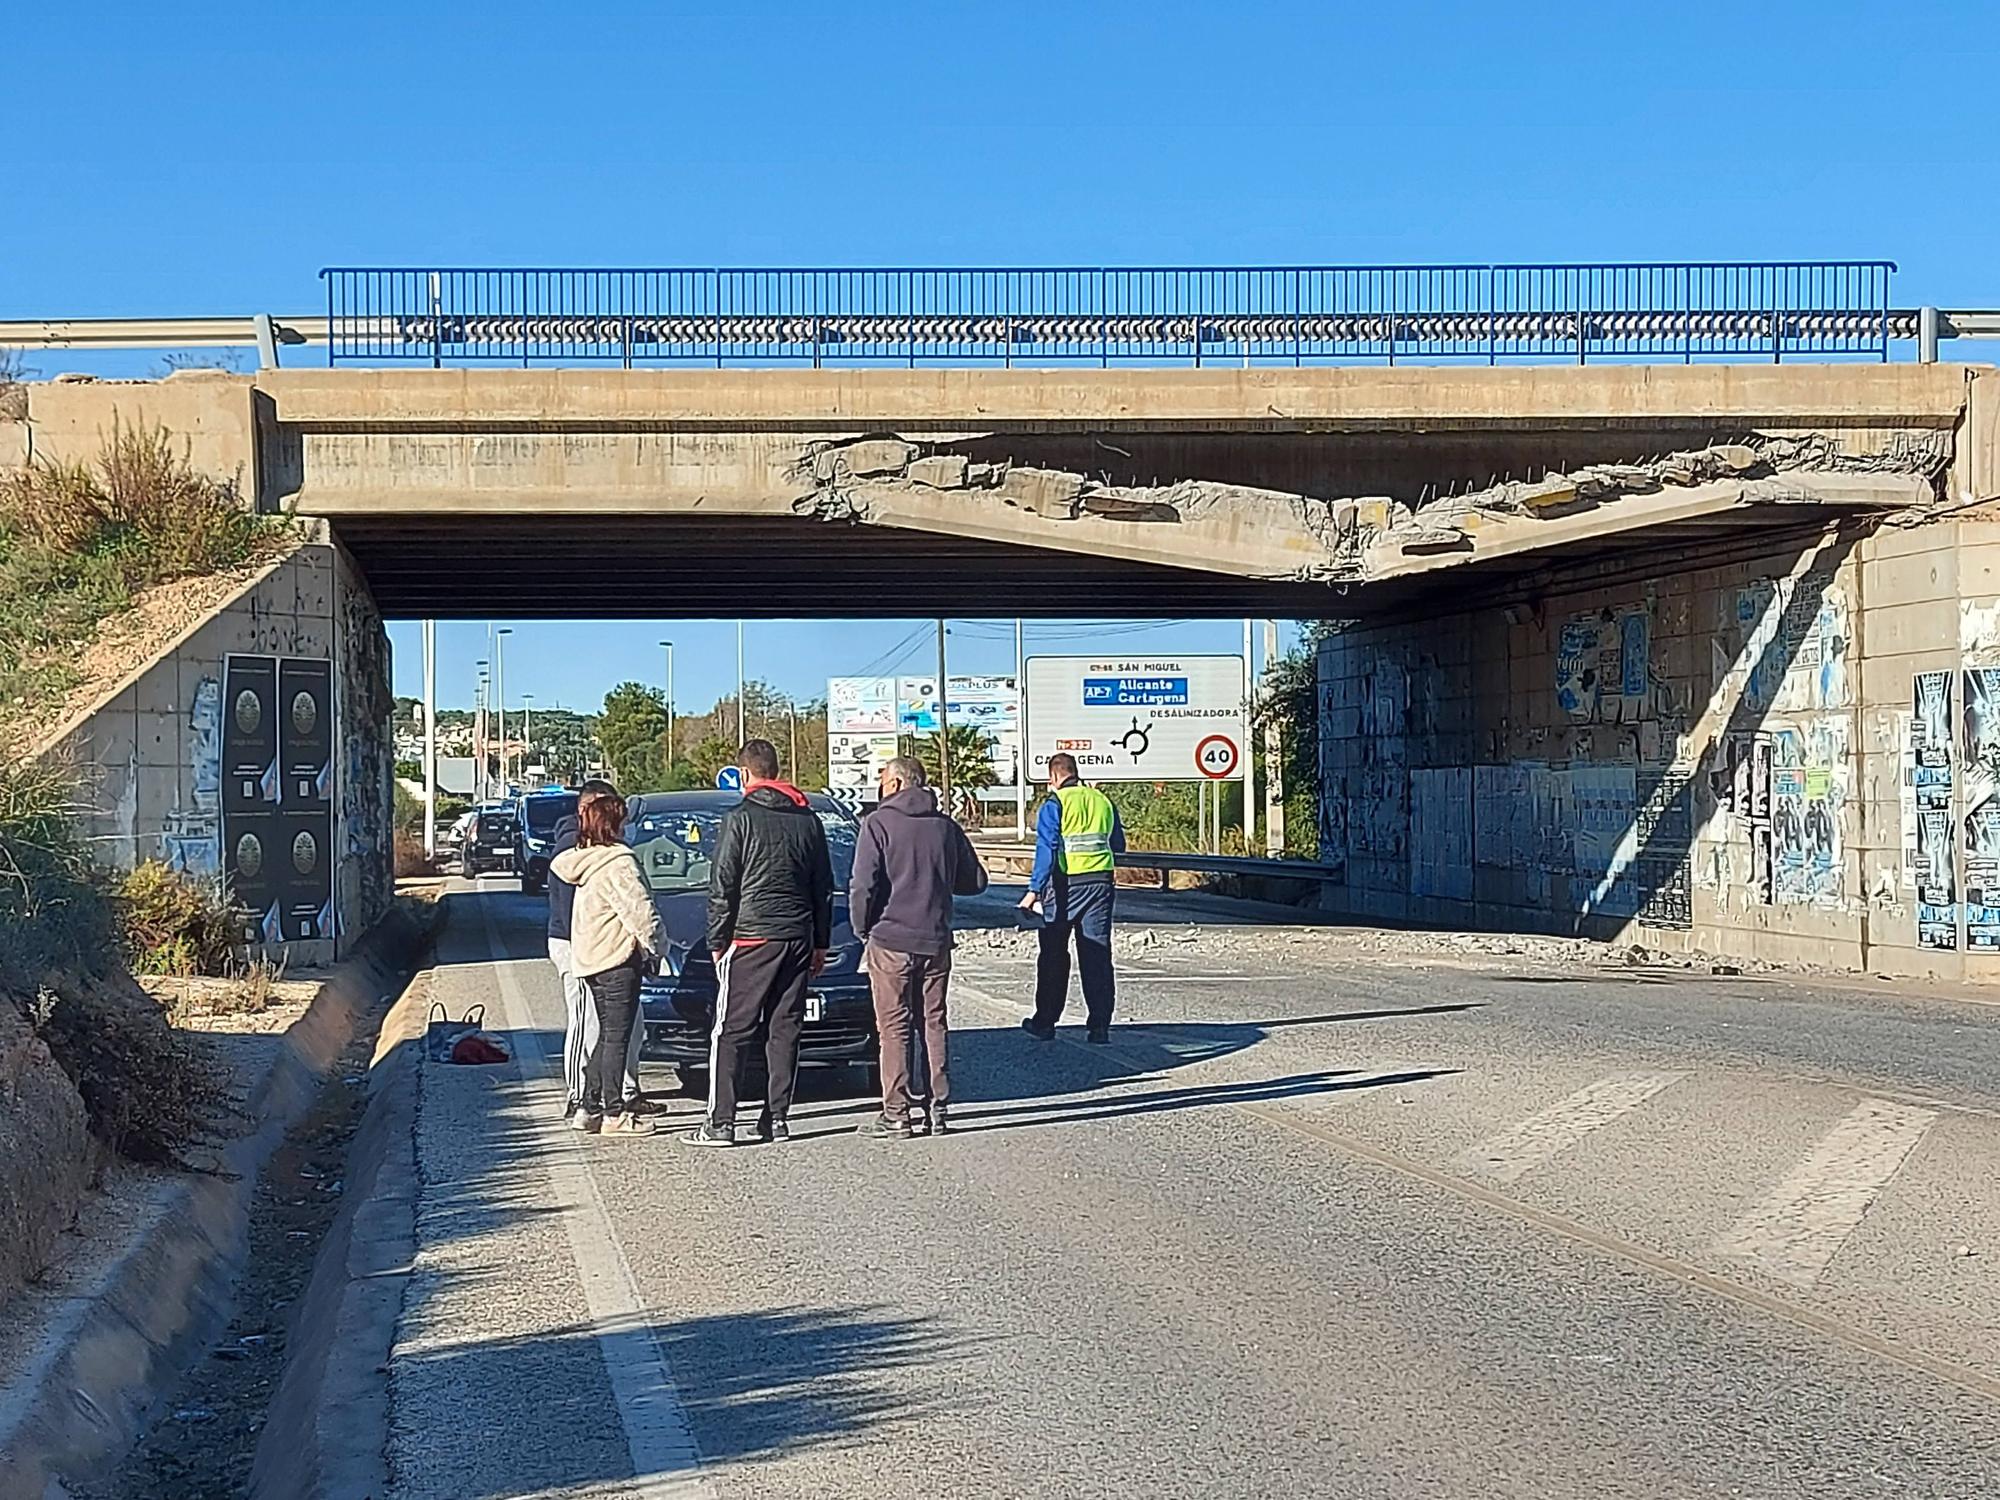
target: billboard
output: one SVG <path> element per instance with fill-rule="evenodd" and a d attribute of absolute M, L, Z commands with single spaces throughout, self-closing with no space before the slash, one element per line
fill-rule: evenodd
<path fill-rule="evenodd" d="M 1046 781 L 1048 756 L 1062 750 L 1074 755 L 1086 781 L 1236 780 L 1246 775 L 1249 746 L 1243 659 L 1239 656 L 1102 656 L 1035 656 L 1026 663 L 1026 741 L 1029 779 Z"/>
<path fill-rule="evenodd" d="M 937 680 L 934 675 L 923 677 L 833 678 L 828 683 L 829 785 L 835 791 L 858 791 L 873 800 L 879 769 L 898 753 L 899 736 L 935 735 L 939 720 Z M 949 714 L 953 726 L 973 725 L 989 736 L 989 758 L 999 787 L 1013 787 L 1020 749 L 1020 700 L 1014 676 L 951 676 Z"/>

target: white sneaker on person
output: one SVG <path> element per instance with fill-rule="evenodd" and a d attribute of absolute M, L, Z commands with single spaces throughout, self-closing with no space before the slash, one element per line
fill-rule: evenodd
<path fill-rule="evenodd" d="M 579 1105 L 568 1117 L 569 1123 L 574 1130 L 584 1133 L 598 1133 L 602 1127 L 604 1117 L 592 1113 Z"/>
<path fill-rule="evenodd" d="M 657 1132 L 653 1119 L 627 1112 L 606 1117 L 601 1128 L 601 1133 L 607 1135 L 632 1136 L 649 1136 Z"/>

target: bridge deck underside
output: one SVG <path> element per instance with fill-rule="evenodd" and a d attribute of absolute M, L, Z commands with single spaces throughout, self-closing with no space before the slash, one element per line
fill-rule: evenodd
<path fill-rule="evenodd" d="M 1761 548 L 1823 528 L 1831 513 L 1799 506 L 1777 527 L 1770 516 L 1715 516 L 1358 588 L 1311 580 L 1260 579 L 882 526 L 788 518 L 613 515 L 491 517 L 468 529 L 463 517 L 341 516 L 334 531 L 362 568 L 385 616 L 404 618 L 846 618 L 946 616 L 1280 618 L 1338 618 L 1423 612 L 1536 590 L 1551 573 L 1586 568 L 1642 578 L 1719 559 L 1747 545 Z"/>

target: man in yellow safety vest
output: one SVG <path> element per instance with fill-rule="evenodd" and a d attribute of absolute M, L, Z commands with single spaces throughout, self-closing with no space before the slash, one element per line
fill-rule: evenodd
<path fill-rule="evenodd" d="M 1050 1040 L 1066 1004 L 1070 975 L 1070 943 L 1074 939 L 1087 1013 L 1087 1041 L 1107 1043 L 1114 1002 L 1112 927 L 1115 897 L 1115 856 L 1125 850 L 1125 837 L 1116 808 L 1103 793 L 1082 783 L 1074 756 L 1058 752 L 1048 762 L 1050 793 L 1038 813 L 1035 860 L 1022 908 L 1042 913 L 1034 1015 L 1023 1020 L 1023 1028 L 1038 1039 Z"/>

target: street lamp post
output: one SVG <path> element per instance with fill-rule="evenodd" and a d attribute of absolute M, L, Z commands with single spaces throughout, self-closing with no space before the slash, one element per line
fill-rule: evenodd
<path fill-rule="evenodd" d="M 663 640 L 659 643 L 666 653 L 666 705 L 668 721 L 667 738 L 667 759 L 669 768 L 674 763 L 676 748 L 676 722 L 674 672 L 674 643 L 670 640 Z"/>
<path fill-rule="evenodd" d="M 738 619 L 737 625 L 737 739 L 740 746 L 747 738 L 745 670 L 745 636 L 743 619 Z"/>
<path fill-rule="evenodd" d="M 504 652 L 505 638 L 513 633 L 512 627 L 501 627 L 496 631 L 495 688 L 497 697 L 500 787 L 501 796 L 505 798 L 509 785 L 508 767 L 509 753 L 505 719 L 505 697 Z"/>
<path fill-rule="evenodd" d="M 474 720 L 475 796 L 480 803 L 488 800 L 489 785 L 487 767 L 487 750 L 490 728 L 487 721 L 488 701 L 488 661 L 481 660 L 476 663 L 477 673 Z"/>
<path fill-rule="evenodd" d="M 526 780 L 532 760 L 532 704 L 535 695 L 523 693 L 523 724 L 524 746 L 522 761 L 523 779 Z"/>

